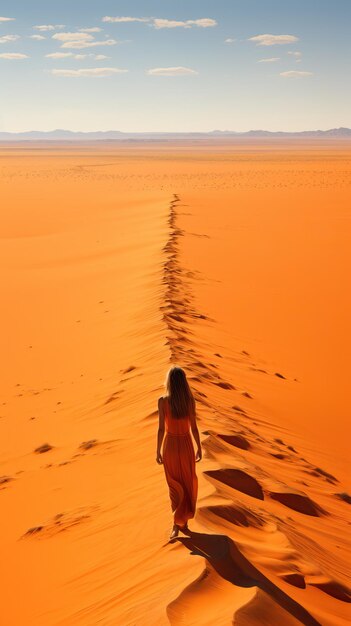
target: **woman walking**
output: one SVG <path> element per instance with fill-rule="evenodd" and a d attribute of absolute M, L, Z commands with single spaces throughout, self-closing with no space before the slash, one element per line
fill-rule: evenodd
<path fill-rule="evenodd" d="M 165 475 L 168 486 L 172 512 L 174 517 L 174 523 L 170 539 L 177 537 L 180 529 L 185 535 L 190 532 L 187 523 L 188 519 L 193 518 L 195 514 L 198 486 L 198 480 L 195 470 L 195 462 L 200 461 L 202 457 L 200 438 L 196 422 L 196 408 L 195 401 L 184 371 L 181 367 L 173 366 L 168 371 L 165 384 L 167 395 L 158 399 L 159 425 L 158 432 L 156 461 L 164 466 Z M 190 428 L 197 445 L 196 457 L 190 433 Z M 163 454 L 161 456 L 161 447 L 164 437 Z"/>

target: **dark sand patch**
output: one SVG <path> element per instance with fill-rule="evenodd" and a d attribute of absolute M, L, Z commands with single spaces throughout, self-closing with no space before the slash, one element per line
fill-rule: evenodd
<path fill-rule="evenodd" d="M 264 499 L 263 489 L 257 480 L 244 471 L 236 469 L 220 469 L 218 470 L 209 470 L 204 472 L 204 475 L 211 477 L 235 489 L 252 497 L 262 500 Z"/>

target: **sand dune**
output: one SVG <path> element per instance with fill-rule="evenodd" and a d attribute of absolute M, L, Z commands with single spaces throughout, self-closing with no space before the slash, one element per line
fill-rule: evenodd
<path fill-rule="evenodd" d="M 296 625 L 346 626 L 350 620 L 350 483 L 348 471 L 349 440 L 346 420 L 350 407 L 347 387 L 350 301 L 347 286 L 350 173 L 350 148 L 345 144 L 322 145 L 274 146 L 192 148 L 151 146 L 59 146 L 51 149 L 33 145 L 0 149 L 0 176 L 3 202 L 0 255 L 2 348 L 0 417 L 1 583 L 3 594 L 0 626 L 95 626 L 228 625 L 251 626 Z M 195 393 L 204 455 L 197 467 L 199 482 L 198 508 L 189 536 L 168 541 L 172 520 L 163 468 L 156 464 L 157 399 L 163 392 L 163 379 L 171 362 L 185 367 Z"/>

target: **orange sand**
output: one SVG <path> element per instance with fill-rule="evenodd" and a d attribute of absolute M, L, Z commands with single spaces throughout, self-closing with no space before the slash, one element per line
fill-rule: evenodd
<path fill-rule="evenodd" d="M 348 375 L 350 339 L 349 244 L 351 147 L 347 143 L 251 142 L 240 145 L 126 145 L 58 146 L 27 144 L 0 147 L 1 224 L 0 273 L 2 295 L 1 322 L 0 473 L 1 626 L 181 626 L 293 626 L 299 623 L 344 626 L 350 621 L 350 504 L 336 495 L 351 490 L 348 472 L 350 399 Z M 172 520 L 163 468 L 156 463 L 157 403 L 169 363 L 184 365 L 196 394 L 204 459 L 196 465 L 199 482 L 198 512 L 189 525 L 194 534 L 168 543 Z M 54 448 L 40 454 L 33 451 L 47 442 Z"/>

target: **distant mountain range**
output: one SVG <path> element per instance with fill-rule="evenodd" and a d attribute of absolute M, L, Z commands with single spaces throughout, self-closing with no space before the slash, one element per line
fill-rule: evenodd
<path fill-rule="evenodd" d="M 155 141 L 188 140 L 224 139 L 261 138 L 351 138 L 351 128 L 341 128 L 343 127 L 326 130 L 318 130 L 295 132 L 252 130 L 245 132 L 226 131 L 216 130 L 209 132 L 147 132 L 143 133 L 139 132 L 104 131 L 86 132 L 76 132 L 68 130 L 57 129 L 52 131 L 32 131 L 16 133 L 6 132 L 0 132 L 0 141 L 6 142 L 11 141 L 94 141 Z"/>

